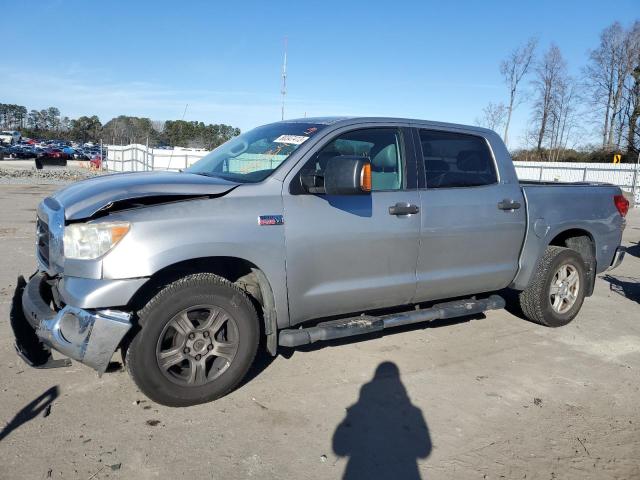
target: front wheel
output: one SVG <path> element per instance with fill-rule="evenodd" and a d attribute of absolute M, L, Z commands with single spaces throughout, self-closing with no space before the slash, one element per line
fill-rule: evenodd
<path fill-rule="evenodd" d="M 541 258 L 530 284 L 525 290 L 520 293 L 520 305 L 525 316 L 532 321 L 550 327 L 557 327 L 565 325 L 572 321 L 578 313 L 583 303 L 587 285 L 585 264 L 579 253 L 571 249 L 549 245 Z"/>
<path fill-rule="evenodd" d="M 187 276 L 170 284 L 153 297 L 138 314 L 141 329 L 130 343 L 126 352 L 126 366 L 132 378 L 143 393 L 156 402 L 169 406 L 188 406 L 211 401 L 225 395 L 234 389 L 246 374 L 253 361 L 257 351 L 260 331 L 257 315 L 252 303 L 243 291 L 223 278 L 212 274 L 202 273 Z"/>

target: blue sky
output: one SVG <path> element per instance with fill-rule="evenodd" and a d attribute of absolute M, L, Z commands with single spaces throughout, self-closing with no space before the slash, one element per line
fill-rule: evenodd
<path fill-rule="evenodd" d="M 155 119 L 180 119 L 187 103 L 186 119 L 235 125 L 244 130 L 280 118 L 280 75 L 284 36 L 289 40 L 287 118 L 335 114 L 401 116 L 472 124 L 488 101 L 506 101 L 506 89 L 498 72 L 501 59 L 532 35 L 540 38 L 539 52 L 556 42 L 576 75 L 587 61 L 588 49 L 596 47 L 600 31 L 616 19 L 627 25 L 640 15 L 640 0 L 592 1 L 418 1 L 414 2 L 368 1 L 227 2 L 201 1 L 118 1 L 96 2 L 70 0 L 4 1 L 2 28 L 4 60 L 0 63 L 0 102 L 21 104 L 33 109 L 56 105 L 69 117 L 97 113 L 103 122 L 118 114 L 145 116 Z M 513 125 L 514 143 L 520 143 L 531 110 L 523 103 L 515 113 Z"/>

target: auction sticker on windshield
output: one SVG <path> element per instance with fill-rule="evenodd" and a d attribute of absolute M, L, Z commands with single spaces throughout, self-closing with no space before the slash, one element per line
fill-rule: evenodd
<path fill-rule="evenodd" d="M 308 140 L 309 136 L 291 135 L 282 135 L 272 141 L 276 143 L 281 143 L 299 145 Z"/>

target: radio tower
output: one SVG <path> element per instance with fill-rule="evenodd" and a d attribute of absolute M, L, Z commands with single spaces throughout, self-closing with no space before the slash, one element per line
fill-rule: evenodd
<path fill-rule="evenodd" d="M 286 91 L 286 81 L 287 73 L 286 75 L 287 57 L 287 36 L 284 39 L 284 57 L 282 71 L 282 81 L 281 94 L 282 98 L 281 111 L 281 120 L 284 120 L 285 101 Z"/>

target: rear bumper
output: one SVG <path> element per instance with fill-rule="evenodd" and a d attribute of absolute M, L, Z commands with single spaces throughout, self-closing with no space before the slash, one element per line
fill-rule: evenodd
<path fill-rule="evenodd" d="M 617 248 L 611 263 L 609 270 L 618 267 L 622 262 L 626 253 L 626 248 L 621 246 Z"/>
<path fill-rule="evenodd" d="M 131 326 L 129 313 L 115 310 L 88 310 L 68 305 L 58 311 L 51 309 L 49 300 L 51 288 L 47 282 L 45 274 L 37 273 L 29 281 L 20 293 L 20 281 L 15 295 L 11 321 L 16 337 L 16 347 L 20 355 L 34 367 L 42 366 L 44 357 L 49 357 L 47 349 L 53 349 L 68 357 L 93 368 L 100 374 L 104 373 L 115 350 Z"/>

